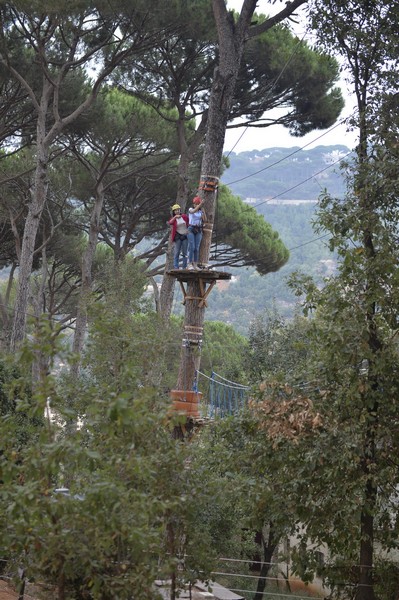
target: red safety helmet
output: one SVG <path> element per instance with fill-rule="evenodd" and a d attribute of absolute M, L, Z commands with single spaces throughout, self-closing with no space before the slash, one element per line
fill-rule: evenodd
<path fill-rule="evenodd" d="M 200 197 L 199 196 L 195 196 L 197 197 L 194 197 L 193 202 L 193 204 L 200 204 L 202 201 Z"/>

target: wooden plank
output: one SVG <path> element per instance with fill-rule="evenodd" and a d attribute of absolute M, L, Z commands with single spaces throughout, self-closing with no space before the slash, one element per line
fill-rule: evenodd
<path fill-rule="evenodd" d="M 220 280 L 230 280 L 233 274 L 222 271 L 202 270 L 194 270 L 174 269 L 167 272 L 167 274 L 174 277 L 181 282 L 187 282 L 197 280 L 208 282 Z"/>

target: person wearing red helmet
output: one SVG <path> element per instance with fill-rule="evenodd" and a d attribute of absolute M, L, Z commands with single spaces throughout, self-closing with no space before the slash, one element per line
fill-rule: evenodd
<path fill-rule="evenodd" d="M 189 263 L 188 270 L 198 270 L 199 251 L 202 238 L 202 231 L 203 223 L 205 220 L 205 214 L 202 208 L 203 201 L 199 196 L 195 196 L 192 202 L 193 206 L 188 211 L 189 215 L 188 238 L 188 247 Z"/>

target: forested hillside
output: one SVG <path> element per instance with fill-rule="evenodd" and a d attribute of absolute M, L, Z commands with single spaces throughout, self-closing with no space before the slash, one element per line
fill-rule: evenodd
<path fill-rule="evenodd" d="M 258 200 L 267 198 L 315 200 L 323 189 L 327 188 L 331 195 L 341 196 L 344 190 L 343 179 L 339 169 L 339 162 L 345 157 L 349 158 L 350 149 L 343 145 L 334 145 L 330 146 L 318 146 L 312 149 L 302 149 L 298 147 L 286 148 L 276 147 L 229 154 L 230 167 L 225 171 L 222 181 L 228 185 L 234 193 L 244 198 L 249 198 Z"/>

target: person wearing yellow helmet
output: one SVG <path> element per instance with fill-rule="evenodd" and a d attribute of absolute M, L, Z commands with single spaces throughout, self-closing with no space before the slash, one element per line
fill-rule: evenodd
<path fill-rule="evenodd" d="M 187 215 L 181 212 L 181 208 L 179 204 L 174 204 L 171 208 L 172 212 L 172 216 L 168 223 L 171 227 L 171 239 L 174 244 L 174 269 L 179 269 L 180 258 L 180 254 L 182 254 L 182 268 L 187 269 L 188 226 L 188 222 L 189 220 Z"/>

